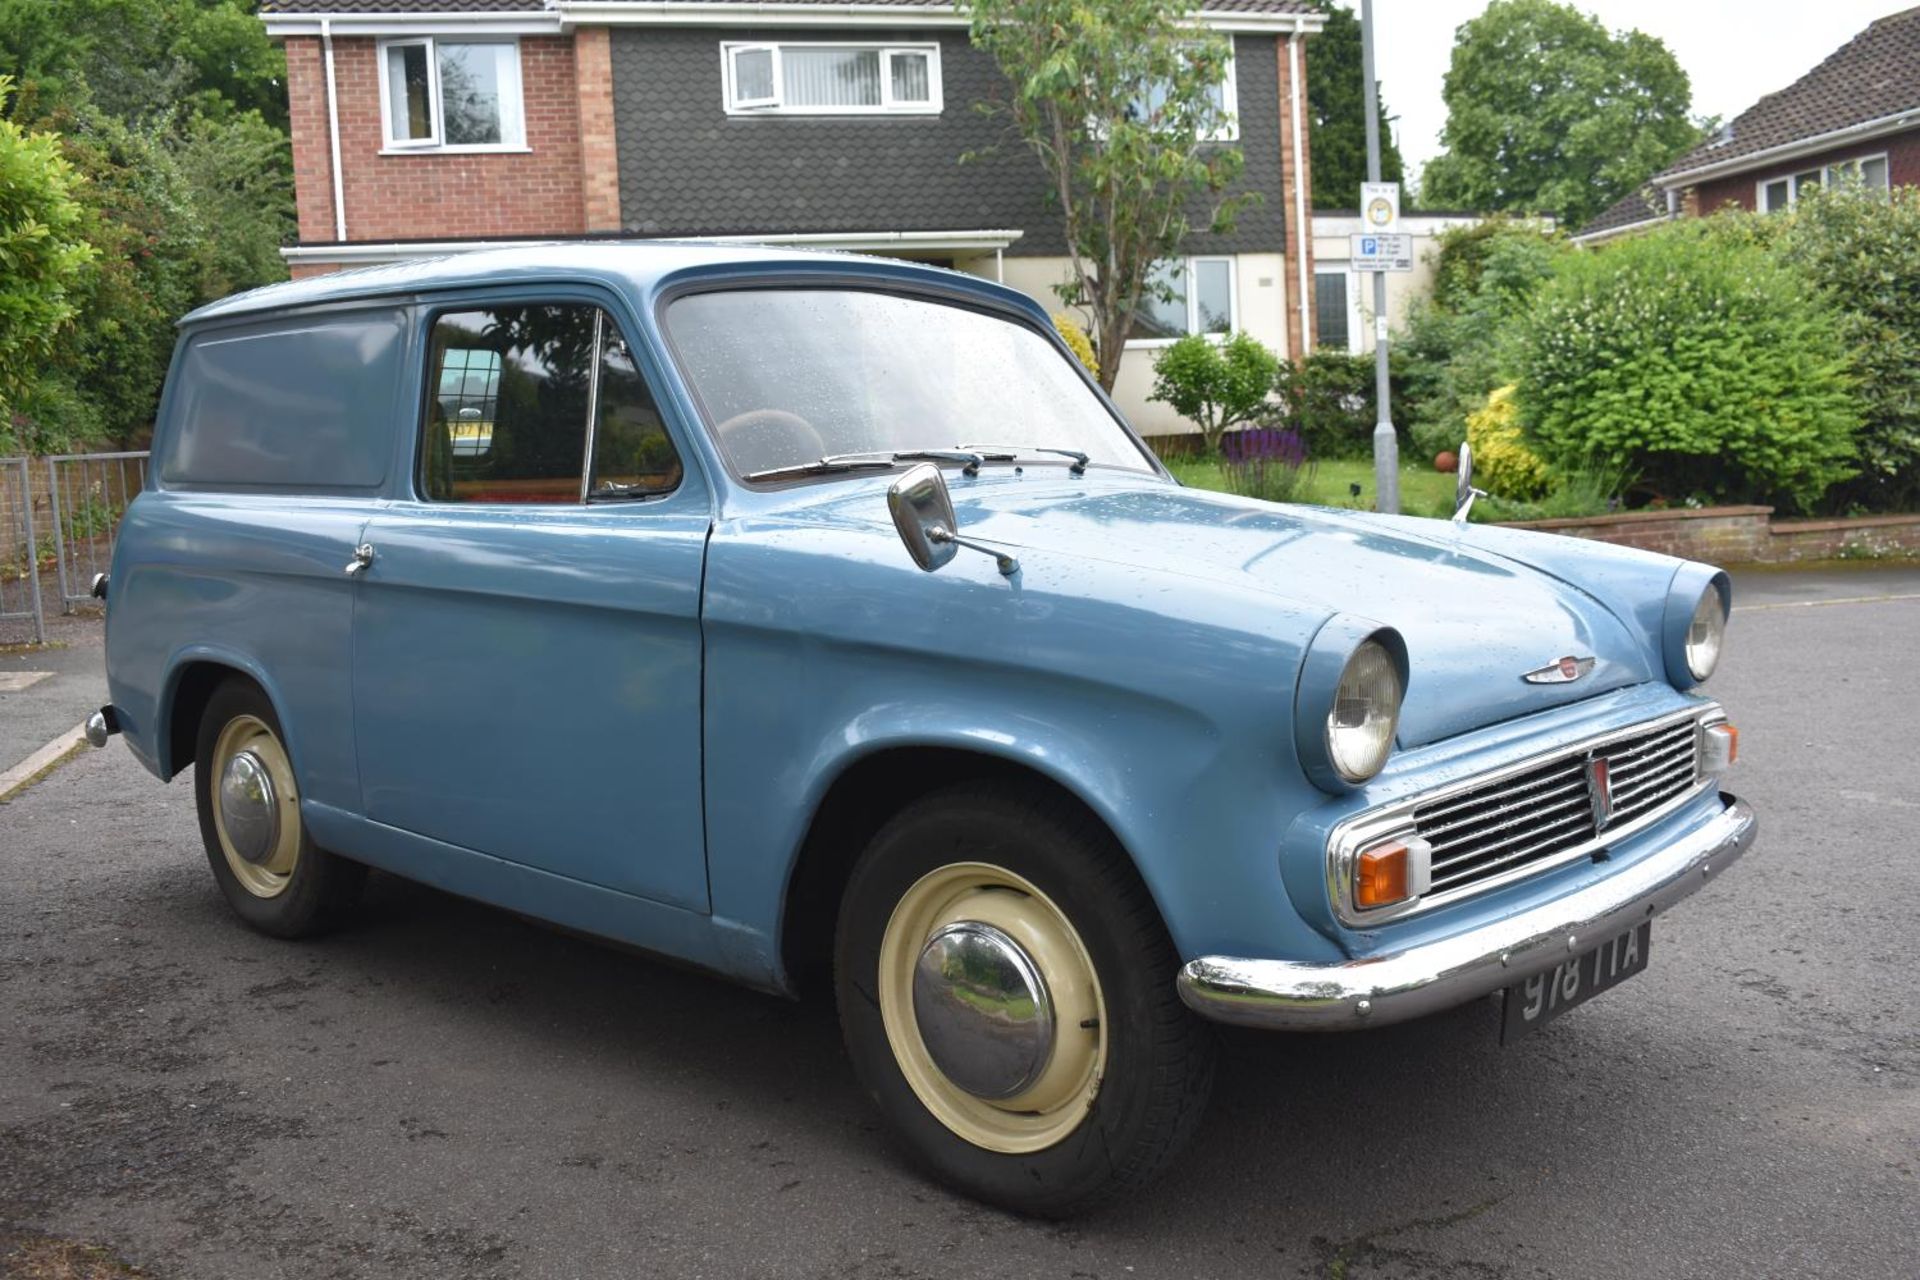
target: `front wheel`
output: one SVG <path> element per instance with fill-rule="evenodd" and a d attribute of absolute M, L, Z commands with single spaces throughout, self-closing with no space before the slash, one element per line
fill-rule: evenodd
<path fill-rule="evenodd" d="M 1202 1113 L 1212 1077 L 1212 1034 L 1177 999 L 1175 954 L 1145 887 L 1106 829 L 1076 805 L 1048 792 L 1004 784 L 968 783 L 922 799 L 882 828 L 858 863 L 843 897 L 836 940 L 836 989 L 846 1044 L 865 1087 L 917 1157 L 944 1181 L 977 1198 L 1030 1214 L 1065 1215 L 1152 1180 L 1190 1136 Z"/>
<path fill-rule="evenodd" d="M 320 850 L 311 840 L 301 816 L 299 790 L 277 715 L 263 692 L 249 680 L 235 676 L 218 687 L 209 700 L 199 728 L 195 760 L 195 789 L 199 823 L 208 860 L 220 889 L 233 911 L 256 930 L 278 937 L 297 938 L 325 930 L 359 895 L 366 867 Z"/>

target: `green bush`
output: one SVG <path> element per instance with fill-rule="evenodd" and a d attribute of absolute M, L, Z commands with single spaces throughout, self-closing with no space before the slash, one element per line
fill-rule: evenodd
<path fill-rule="evenodd" d="M 0 117 L 0 454 L 15 448 L 13 418 L 53 348 L 55 337 L 76 313 L 75 292 L 82 286 L 92 251 L 82 238 L 83 209 L 73 196 L 80 181 L 62 155 L 57 138 L 27 131 Z M 11 80 L 0 75 L 0 107 L 11 93 Z"/>
<path fill-rule="evenodd" d="M 1779 243 L 1786 261 L 1816 288 L 1839 314 L 1842 335 L 1853 356 L 1858 396 L 1864 420 L 1859 436 L 1861 474 L 1835 492 L 1841 504 L 1882 510 L 1920 507 L 1920 189 L 1905 186 L 1890 193 L 1845 189 L 1803 196 L 1789 219 L 1753 219 L 1784 226 Z"/>
<path fill-rule="evenodd" d="M 1631 469 L 1667 499 L 1782 500 L 1810 510 L 1832 485 L 1849 477 L 1860 415 L 1848 376 L 1848 357 L 1837 317 L 1765 248 L 1720 234 L 1709 224 L 1688 222 L 1559 259 L 1517 333 L 1518 401 L 1527 438 L 1552 465 Z"/>
<path fill-rule="evenodd" d="M 1317 459 L 1371 457 L 1373 432 L 1378 419 L 1375 362 L 1372 353 L 1353 355 L 1341 351 L 1317 350 L 1299 364 L 1282 367 L 1278 386 L 1288 425 L 1300 433 Z M 1393 414 L 1397 423 L 1405 424 L 1418 408 L 1406 378 L 1406 362 L 1398 348 L 1390 348 L 1389 375 Z"/>
<path fill-rule="evenodd" d="M 1467 418 L 1482 408 L 1493 391 L 1512 382 L 1516 373 L 1513 334 L 1540 287 L 1552 277 L 1556 264 L 1570 252 L 1562 242 L 1525 224 L 1495 218 L 1479 225 L 1444 232 L 1437 257 L 1434 296 L 1413 305 L 1399 350 L 1404 353 L 1408 412 L 1395 415 L 1408 425 L 1414 453 L 1424 461 L 1456 448 L 1466 436 Z"/>
<path fill-rule="evenodd" d="M 1233 333 L 1220 343 L 1203 336 L 1185 336 L 1162 350 L 1155 364 L 1155 385 L 1148 399 L 1168 403 L 1179 413 L 1200 427 L 1208 453 L 1217 451 L 1222 434 L 1230 427 L 1262 418 L 1272 411 L 1271 398 L 1282 363 L 1272 351 L 1246 333 Z"/>

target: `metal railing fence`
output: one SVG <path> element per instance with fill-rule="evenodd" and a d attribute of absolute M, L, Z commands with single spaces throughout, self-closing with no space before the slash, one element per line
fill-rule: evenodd
<path fill-rule="evenodd" d="M 45 643 L 45 625 L 38 580 L 38 546 L 33 511 L 30 460 L 24 457 L 0 458 L 0 623 L 26 620 L 30 625 L 34 643 Z"/>
<path fill-rule="evenodd" d="M 63 612 L 71 613 L 75 605 L 88 602 L 94 575 L 109 570 L 120 517 L 147 481 L 148 452 L 130 452 L 56 455 L 46 458 L 59 590 Z"/>

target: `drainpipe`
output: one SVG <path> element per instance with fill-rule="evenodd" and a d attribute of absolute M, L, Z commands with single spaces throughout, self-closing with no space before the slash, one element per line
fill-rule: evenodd
<path fill-rule="evenodd" d="M 1307 208 L 1307 196 L 1304 179 L 1305 171 L 1302 94 L 1301 89 L 1300 34 L 1296 31 L 1288 40 L 1292 129 L 1292 143 L 1296 201 L 1295 220 L 1296 232 L 1294 248 L 1298 273 L 1297 299 L 1300 316 L 1299 327 L 1302 351 L 1295 353 L 1296 358 L 1305 358 L 1310 332 L 1310 283 L 1308 272 L 1311 230 Z"/>
<path fill-rule="evenodd" d="M 333 202 L 336 242 L 346 242 L 347 236 L 334 58 L 330 17 L 321 19 L 321 37 L 323 46 L 325 87 L 327 102 Z"/>

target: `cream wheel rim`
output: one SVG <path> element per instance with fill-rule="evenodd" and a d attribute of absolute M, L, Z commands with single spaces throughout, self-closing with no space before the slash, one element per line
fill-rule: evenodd
<path fill-rule="evenodd" d="M 275 732 L 253 715 L 239 715 L 226 723 L 214 745 L 211 776 L 213 820 L 221 851 L 234 878 L 250 894 L 264 900 L 284 893 L 296 868 L 301 842 L 298 793 L 289 759 Z"/>
<path fill-rule="evenodd" d="M 919 1101 L 948 1129 L 975 1146 L 998 1153 L 1021 1154 L 1043 1150 L 1064 1140 L 1083 1123 L 1099 1092 L 1106 1063 L 1108 1042 L 1104 1000 L 1096 971 L 1079 933 L 1056 904 L 1028 880 L 1004 868 L 976 861 L 946 865 L 921 877 L 900 897 L 882 936 L 877 987 L 882 1021 L 896 1062 Z M 922 956 L 958 926 L 1015 943 L 1044 1003 L 1053 1043 L 1029 1082 L 1007 1098 L 988 1098 L 963 1088 L 942 1070 L 926 1041 L 915 1008 L 915 978 Z"/>

